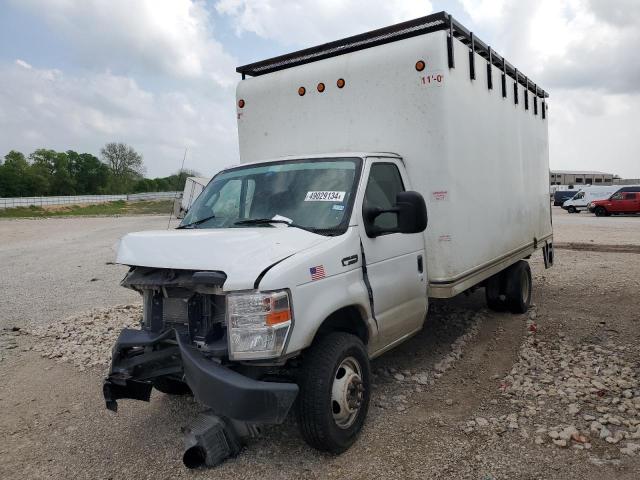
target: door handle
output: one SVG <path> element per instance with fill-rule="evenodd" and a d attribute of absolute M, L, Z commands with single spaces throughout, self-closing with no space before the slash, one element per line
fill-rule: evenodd
<path fill-rule="evenodd" d="M 419 273 L 423 273 L 423 257 L 422 255 L 418 255 L 417 260 L 417 265 L 418 271 Z"/>

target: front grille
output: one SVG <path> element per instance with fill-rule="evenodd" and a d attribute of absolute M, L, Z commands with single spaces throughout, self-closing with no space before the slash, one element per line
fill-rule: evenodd
<path fill-rule="evenodd" d="M 189 298 L 164 298 L 162 308 L 162 317 L 164 325 L 171 324 L 181 324 L 185 325 L 189 323 Z"/>
<path fill-rule="evenodd" d="M 191 340 L 200 344 L 209 344 L 217 341 L 224 337 L 226 330 L 226 318 L 225 314 L 226 304 L 224 295 L 202 294 L 189 291 L 168 288 L 160 290 L 144 290 L 144 303 L 143 324 L 146 329 L 157 332 L 175 328 L 182 332 L 188 331 Z"/>

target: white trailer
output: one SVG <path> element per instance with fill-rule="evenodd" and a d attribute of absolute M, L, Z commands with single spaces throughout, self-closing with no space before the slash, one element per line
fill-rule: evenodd
<path fill-rule="evenodd" d="M 568 213 L 577 213 L 583 210 L 586 210 L 591 202 L 608 198 L 620 189 L 620 186 L 616 185 L 611 185 L 607 186 L 586 186 L 581 188 L 574 196 L 563 203 L 562 208 L 568 211 Z"/>
<path fill-rule="evenodd" d="M 183 218 L 185 214 L 189 209 L 198 196 L 206 186 L 211 179 L 210 177 L 188 177 L 185 182 L 185 185 L 180 204 L 180 210 L 178 214 L 178 218 Z"/>
<path fill-rule="evenodd" d="M 524 314 L 531 301 L 531 271 L 525 259 L 542 247 L 546 267 L 553 262 L 548 152 L 546 92 L 444 12 L 239 68 L 244 80 L 237 87 L 237 111 L 241 165 L 220 171 L 205 188 L 176 230 L 127 234 L 121 241 L 117 261 L 132 267 L 122 285 L 138 290 L 144 297 L 143 331 L 124 330 L 115 347 L 111 372 L 103 388 L 108 407 L 115 408 L 117 398 L 148 399 L 152 387 L 169 392 L 189 388 L 199 402 L 238 425 L 282 422 L 297 397 L 299 425 L 306 442 L 319 449 L 341 453 L 354 442 L 366 418 L 371 391 L 370 361 L 422 329 L 430 297 L 451 297 L 469 289 L 484 287 L 489 308 Z M 185 453 L 185 459 L 211 449 L 203 444 Z"/>

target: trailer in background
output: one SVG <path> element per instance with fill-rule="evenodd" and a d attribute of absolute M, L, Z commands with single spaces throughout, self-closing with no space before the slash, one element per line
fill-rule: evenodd
<path fill-rule="evenodd" d="M 177 218 L 183 218 L 186 213 L 207 184 L 209 183 L 211 177 L 188 177 L 185 182 L 185 186 L 180 203 L 179 211 L 177 213 Z"/>

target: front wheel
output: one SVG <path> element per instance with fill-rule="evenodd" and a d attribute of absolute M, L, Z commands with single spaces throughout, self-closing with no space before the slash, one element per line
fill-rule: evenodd
<path fill-rule="evenodd" d="M 303 364 L 298 401 L 298 421 L 302 436 L 309 445 L 319 450 L 335 453 L 342 453 L 354 443 L 366 419 L 370 397 L 370 368 L 368 356 L 365 346 L 359 338 L 347 333 L 335 332 L 322 337 L 306 352 Z"/>
<path fill-rule="evenodd" d="M 596 216 L 602 217 L 607 215 L 607 212 L 605 208 L 601 206 L 597 206 L 599 207 L 596 207 L 594 212 Z"/>
<path fill-rule="evenodd" d="M 577 210 L 576 209 L 574 206 L 569 206 L 567 210 L 570 214 L 576 213 Z"/>

